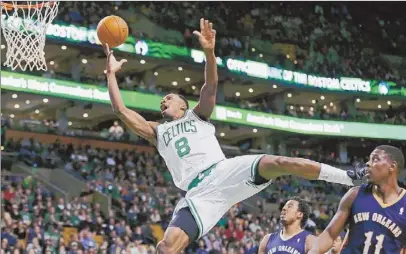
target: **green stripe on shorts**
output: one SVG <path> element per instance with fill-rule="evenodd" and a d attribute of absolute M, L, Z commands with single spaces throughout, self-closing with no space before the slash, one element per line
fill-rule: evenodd
<path fill-rule="evenodd" d="M 197 212 L 197 210 L 194 205 L 192 201 L 190 199 L 186 199 L 186 201 L 189 207 L 191 212 L 195 219 L 198 226 L 200 232 L 199 233 L 198 239 L 202 236 L 203 232 L 203 224 L 201 219 Z"/>
<path fill-rule="evenodd" d="M 259 162 L 261 158 L 265 156 L 266 155 L 261 155 L 257 157 L 253 162 L 251 166 L 251 174 L 252 182 L 254 182 L 255 178 L 255 171 Z"/>

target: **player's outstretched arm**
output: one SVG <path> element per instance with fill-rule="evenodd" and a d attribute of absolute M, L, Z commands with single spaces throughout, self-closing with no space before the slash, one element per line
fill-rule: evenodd
<path fill-rule="evenodd" d="M 352 205 L 359 191 L 359 187 L 354 187 L 347 192 L 340 202 L 337 213 L 335 215 L 332 220 L 324 231 L 320 235 L 316 240 L 313 245 L 309 253 L 310 254 L 323 254 L 327 252 L 332 246 L 334 241 L 344 229 L 348 218 L 350 214 Z"/>
<path fill-rule="evenodd" d="M 198 38 L 206 57 L 205 76 L 205 83 L 202 88 L 200 92 L 200 98 L 198 103 L 193 110 L 196 114 L 205 118 L 205 120 L 209 120 L 215 106 L 217 89 L 218 79 L 216 59 L 214 51 L 215 45 L 215 38 L 216 32 L 213 28 L 213 24 L 208 21 L 208 20 L 200 19 L 200 31 L 195 31 L 193 32 Z"/>
<path fill-rule="evenodd" d="M 107 57 L 107 64 L 106 68 L 107 74 L 108 88 L 111 102 L 113 110 L 117 115 L 126 125 L 130 129 L 138 135 L 149 141 L 155 145 L 156 143 L 156 137 L 155 130 L 158 124 L 159 123 L 153 122 L 149 122 L 145 120 L 142 116 L 134 111 L 127 108 L 124 103 L 121 96 L 117 82 L 115 73 L 120 70 L 122 66 L 127 60 L 123 59 L 119 61 L 116 60 L 113 54 L 113 51 L 109 49 L 108 45 L 106 43 L 103 47 Z"/>
<path fill-rule="evenodd" d="M 261 240 L 258 250 L 258 254 L 265 254 L 267 242 L 269 241 L 270 236 L 269 234 L 267 235 Z"/>

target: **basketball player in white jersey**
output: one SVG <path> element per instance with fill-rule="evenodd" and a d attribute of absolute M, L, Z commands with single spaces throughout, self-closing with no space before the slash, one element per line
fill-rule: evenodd
<path fill-rule="evenodd" d="M 161 101 L 161 114 L 168 121 L 162 124 L 145 120 L 142 116 L 126 107 L 122 100 L 115 75 L 127 60 L 117 61 L 108 45 L 104 45 L 107 58 L 107 76 L 109 93 L 113 110 L 124 123 L 134 132 L 156 146 L 161 156 L 163 157 L 177 187 L 187 192 L 184 199 L 180 200 L 175 210 L 173 218 L 165 233 L 164 238 L 157 246 L 157 253 L 179 253 L 186 248 L 189 243 L 198 239 L 209 231 L 218 221 L 233 205 L 254 195 L 262 190 L 270 184 L 272 180 L 284 175 L 294 175 L 314 180 L 318 179 L 353 186 L 352 178 L 360 177 L 358 171 L 354 171 L 347 175 L 345 171 L 323 164 L 305 159 L 268 155 L 249 155 L 226 159 L 215 136 L 215 128 L 209 121 L 210 117 L 215 106 L 217 86 L 218 81 L 216 59 L 214 54 L 215 38 L 216 31 L 208 20 L 200 19 L 200 32 L 194 31 L 199 40 L 206 57 L 205 76 L 205 83 L 201 89 L 199 101 L 193 109 L 189 109 L 188 101 L 184 97 L 177 94 L 168 94 Z"/>

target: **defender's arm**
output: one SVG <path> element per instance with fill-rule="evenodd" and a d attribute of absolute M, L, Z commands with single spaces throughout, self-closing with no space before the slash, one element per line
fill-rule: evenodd
<path fill-rule="evenodd" d="M 153 122 L 148 122 L 139 114 L 134 111 L 127 108 L 124 103 L 121 96 L 117 82 L 115 73 L 121 69 L 123 63 L 128 62 L 124 59 L 119 62 L 116 60 L 113 54 L 113 51 L 109 49 L 107 44 L 103 46 L 107 56 L 107 73 L 108 89 L 113 110 L 117 115 L 126 125 L 130 129 L 138 135 L 156 145 L 156 135 L 155 130 L 159 123 Z"/>
<path fill-rule="evenodd" d="M 217 66 L 216 59 L 214 51 L 215 43 L 215 36 L 216 32 L 213 28 L 213 24 L 208 21 L 202 18 L 200 21 L 200 32 L 196 31 L 193 32 L 198 38 L 201 45 L 205 53 L 206 58 L 205 73 L 205 83 L 201 89 L 200 94 L 200 98 L 198 103 L 193 110 L 196 114 L 205 118 L 204 120 L 209 120 L 215 106 L 218 81 Z"/>
<path fill-rule="evenodd" d="M 325 253 L 333 246 L 333 241 L 337 238 L 344 228 L 346 224 L 350 214 L 352 205 L 359 191 L 359 187 L 355 187 L 350 189 L 342 199 L 339 205 L 338 210 L 332 220 L 327 227 L 322 233 L 316 240 L 313 245 L 309 253 L 310 254 L 320 254 Z"/>
<path fill-rule="evenodd" d="M 269 241 L 270 236 L 269 234 L 265 236 L 260 243 L 258 251 L 258 254 L 265 254 L 267 242 Z"/>

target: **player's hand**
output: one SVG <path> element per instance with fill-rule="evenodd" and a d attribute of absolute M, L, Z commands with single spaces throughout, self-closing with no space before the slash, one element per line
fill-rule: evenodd
<path fill-rule="evenodd" d="M 113 74 L 120 70 L 123 64 L 127 62 L 126 58 L 119 61 L 117 61 L 113 54 L 113 50 L 110 49 L 107 43 L 103 45 L 104 51 L 107 57 L 107 61 L 106 68 L 107 74 L 113 73 Z"/>
<path fill-rule="evenodd" d="M 216 32 L 213 28 L 213 24 L 207 20 L 206 20 L 202 18 L 200 20 L 200 32 L 195 30 L 193 34 L 198 37 L 200 44 L 204 51 L 214 51 L 215 45 L 215 38 Z"/>

